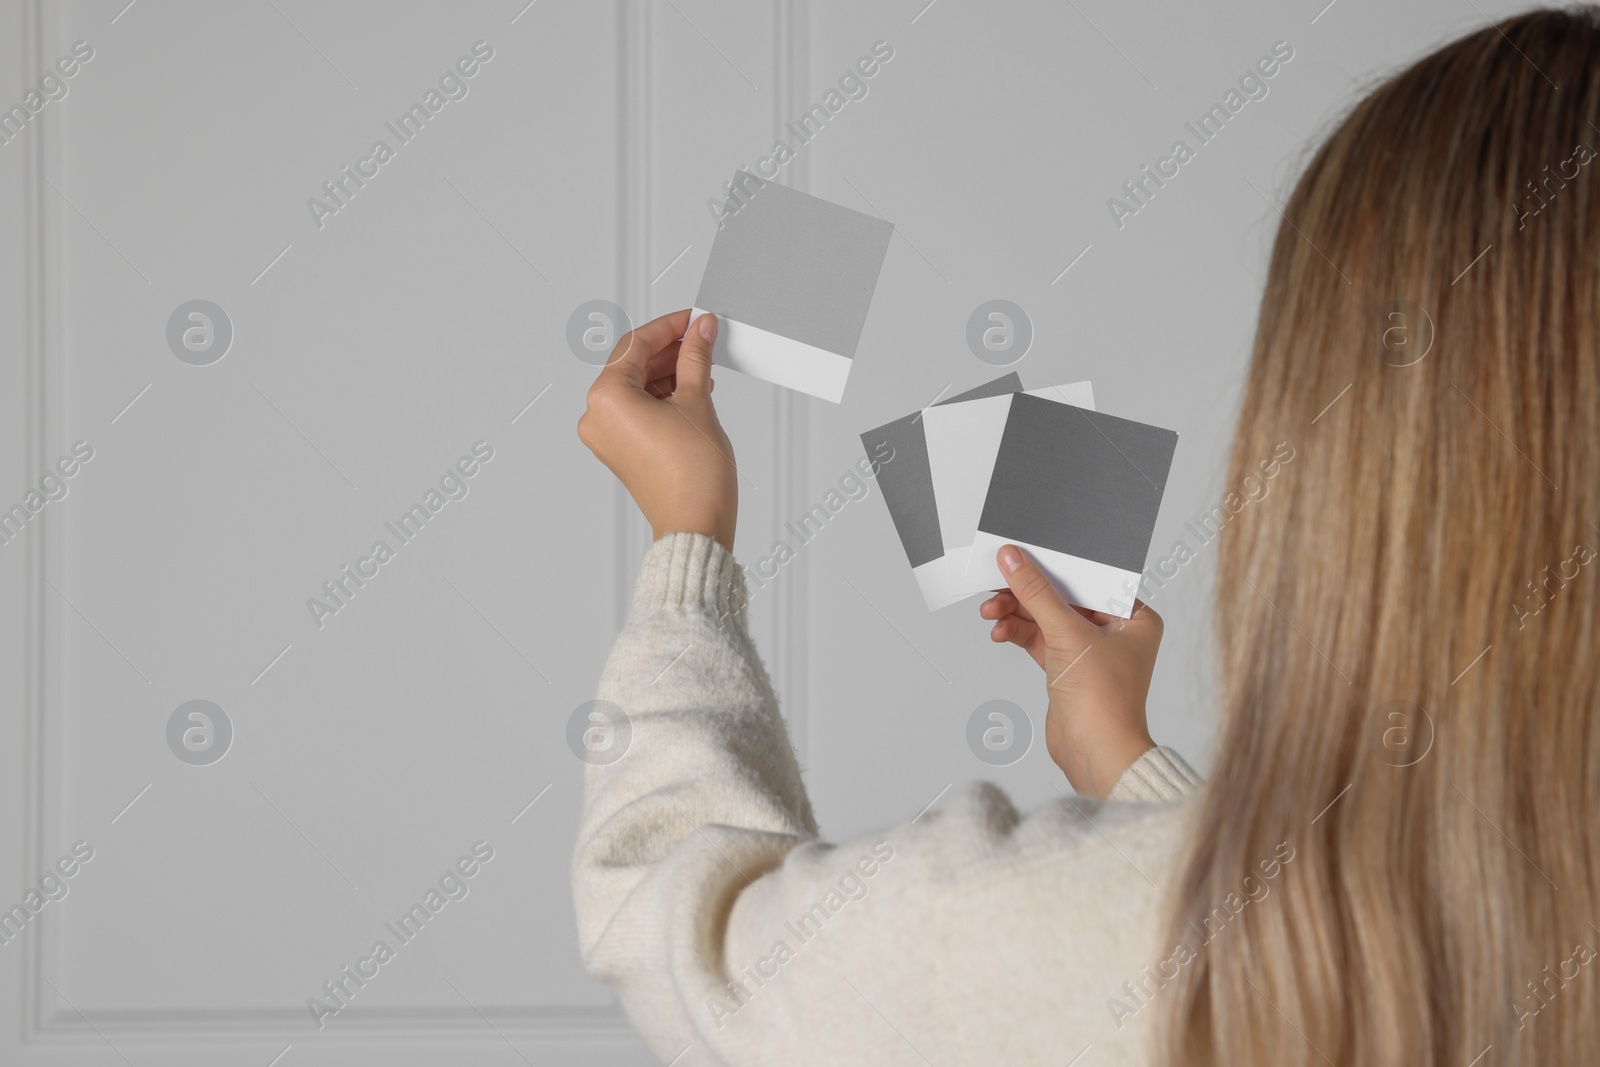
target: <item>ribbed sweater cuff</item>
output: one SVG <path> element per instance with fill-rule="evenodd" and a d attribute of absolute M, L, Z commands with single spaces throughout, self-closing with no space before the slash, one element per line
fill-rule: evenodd
<path fill-rule="evenodd" d="M 1111 801 L 1160 802 L 1179 799 L 1197 790 L 1203 780 L 1175 750 L 1159 746 L 1150 750 L 1124 772 L 1110 793 Z"/>
<path fill-rule="evenodd" d="M 748 595 L 742 569 L 731 554 L 714 539 L 702 534 L 679 532 L 667 534 L 655 541 L 645 555 L 635 591 L 632 609 L 634 614 L 650 614 L 662 611 L 704 611 L 722 620 L 735 620 L 743 627 Z"/>

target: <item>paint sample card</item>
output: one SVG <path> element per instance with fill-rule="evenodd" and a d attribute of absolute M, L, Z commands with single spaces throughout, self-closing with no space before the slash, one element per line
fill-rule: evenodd
<path fill-rule="evenodd" d="M 925 431 L 948 575 L 946 589 L 949 596 L 960 598 L 996 587 L 982 570 L 969 576 L 969 559 L 1014 396 L 1003 395 L 936 406 L 925 413 Z M 1094 409 L 1092 383 L 1080 382 L 1030 391 L 1026 394 L 1047 401 Z"/>
<path fill-rule="evenodd" d="M 769 182 L 753 188 L 743 186 L 743 200 L 733 199 L 716 235 L 691 314 L 691 322 L 708 311 L 719 316 L 719 331 L 713 354 L 714 363 L 836 403 L 841 400 L 893 230 L 890 222 Z"/>
<path fill-rule="evenodd" d="M 859 435 L 869 457 L 885 454 L 885 446 L 892 450 L 892 458 L 882 463 L 877 475 L 879 487 L 928 608 L 932 611 L 961 599 L 950 595 L 937 504 L 923 422 L 929 407 Z M 1020 377 L 1013 372 L 935 405 L 954 404 L 982 397 L 1002 398 L 1021 389 Z"/>
<path fill-rule="evenodd" d="M 1012 542 L 1028 551 L 1069 603 L 1125 618 L 1130 617 L 1177 442 L 1176 432 L 1024 394 L 1013 398 L 968 563 L 968 573 L 977 579 L 986 565 L 999 577 L 993 561 L 1000 546 Z"/>

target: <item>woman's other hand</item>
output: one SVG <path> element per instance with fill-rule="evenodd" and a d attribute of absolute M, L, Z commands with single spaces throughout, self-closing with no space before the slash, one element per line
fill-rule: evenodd
<path fill-rule="evenodd" d="M 1048 751 L 1078 793 L 1104 799 L 1125 771 L 1154 746 L 1147 727 L 1146 703 L 1163 626 L 1160 616 L 1139 600 L 1129 620 L 1067 605 L 1035 562 L 1014 545 L 1000 548 L 996 558 L 1009 586 L 979 606 L 982 618 L 995 621 L 990 640 L 1015 644 L 1027 651 L 1046 673 L 1048 704 L 1045 732 Z"/>
<path fill-rule="evenodd" d="M 711 398 L 712 350 L 718 325 L 714 314 L 698 317 L 686 336 L 690 312 L 685 309 L 654 320 L 622 336 L 588 394 L 586 411 L 577 423 L 580 440 L 621 480 L 649 522 L 655 539 L 673 532 L 696 532 L 711 536 L 732 552 L 737 514 L 737 476 L 731 443 L 720 425 Z"/>

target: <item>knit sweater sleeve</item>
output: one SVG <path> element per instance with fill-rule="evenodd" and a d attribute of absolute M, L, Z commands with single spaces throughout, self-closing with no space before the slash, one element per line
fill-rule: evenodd
<path fill-rule="evenodd" d="M 972 964 L 952 963 L 947 953 L 975 928 L 960 912 L 985 898 L 957 885 L 986 885 L 985 893 L 1025 891 L 1039 871 L 1072 870 L 1084 883 L 1074 899 L 1118 909 L 1117 915 L 1053 924 L 1054 935 L 1089 968 L 1132 942 L 1117 926 L 1154 887 L 1140 871 L 1159 871 L 1158 839 L 1134 824 L 1155 806 L 1123 805 L 1120 812 L 1068 800 L 1025 818 L 991 785 L 954 792 L 944 808 L 880 833 L 835 845 L 822 843 L 774 692 L 746 628 L 743 574 L 727 550 L 703 535 L 678 533 L 658 539 L 646 555 L 630 612 L 605 666 L 598 694 L 602 744 L 587 756 L 585 805 L 571 870 L 580 944 L 586 968 L 613 987 L 637 1029 L 664 1063 L 888 1063 L 910 1042 L 938 1063 L 962 1042 L 960 1012 L 945 1011 L 935 990 L 957 986 L 992 956 L 989 946 L 971 949 Z M 1175 754 L 1150 754 L 1117 787 L 1129 799 L 1176 795 L 1194 775 Z M 1099 1026 L 1104 1002 L 1084 993 L 1070 1003 Z M 1043 900 L 1016 915 L 1062 900 L 1058 874 Z M 1067 869 L 1051 866 L 1051 853 L 1075 857 Z M 1038 948 L 1039 936 L 1016 937 L 1022 951 Z M 980 1042 L 1014 1030 L 984 1028 Z M 1120 977 L 1132 962 L 1108 964 Z"/>
<path fill-rule="evenodd" d="M 744 578 L 732 555 L 703 534 L 671 533 L 656 541 L 646 555 L 629 614 L 604 667 L 598 691 L 602 747 L 587 751 L 584 813 L 574 855 L 572 877 L 581 952 L 589 971 L 615 987 L 643 1035 L 666 1060 L 696 1040 L 704 1015 L 699 1003 L 717 994 L 721 932 L 735 895 L 778 865 L 794 846 L 817 837 L 817 827 L 775 694 L 746 629 Z"/>
<path fill-rule="evenodd" d="M 1108 799 L 1115 801 L 1144 802 L 1161 802 L 1177 800 L 1197 790 L 1201 783 L 1201 778 L 1178 752 L 1163 745 L 1150 750 L 1124 772 L 1112 789 Z"/>

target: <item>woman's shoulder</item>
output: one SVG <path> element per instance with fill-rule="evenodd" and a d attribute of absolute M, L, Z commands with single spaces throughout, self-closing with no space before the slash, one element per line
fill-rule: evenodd
<path fill-rule="evenodd" d="M 1005 792 L 989 782 L 978 781 L 959 789 L 942 810 L 928 813 L 900 830 L 904 847 L 927 865 L 930 881 L 946 888 L 973 891 L 988 883 L 1018 882 L 1025 886 L 1054 884 L 1065 874 L 1076 880 L 1113 885 L 1129 880 L 1149 885 L 1161 883 L 1180 855 L 1194 809 L 1193 794 L 1161 802 L 1098 800 L 1066 793 L 1027 812 L 1019 811 Z"/>
<path fill-rule="evenodd" d="M 911 821 L 843 843 L 804 841 L 790 850 L 775 878 L 759 878 L 740 893 L 729 920 L 725 943 L 744 946 L 732 954 L 737 961 L 759 949 L 784 956 L 782 983 L 768 983 L 740 1017 L 769 1031 L 800 1034 L 822 1063 L 870 1062 L 862 1050 L 882 1038 L 890 1047 L 904 1038 L 933 1062 L 1009 1063 L 1068 1062 L 1088 1044 L 1111 1052 L 1108 1062 L 1138 1064 L 1147 1015 L 1132 1027 L 1128 1010 L 1108 1003 L 1158 959 L 1163 893 L 1180 861 L 1192 800 L 1161 804 L 1096 801 L 1064 794 L 1024 814 L 993 784 L 979 782 L 954 790 L 940 809 L 924 812 Z"/>
<path fill-rule="evenodd" d="M 964 790 L 939 817 L 948 820 L 937 858 L 929 854 L 929 915 L 937 917 L 941 959 L 936 967 L 938 995 L 971 1062 L 1067 1062 L 1089 1045 L 1119 1063 L 1141 1063 L 1156 1013 L 1144 1010 L 1160 998 L 1167 892 L 1185 858 L 1195 807 L 1193 796 L 1161 803 L 1098 801 L 1066 795 L 1021 815 L 994 785 L 978 783 Z"/>
<path fill-rule="evenodd" d="M 1161 879 L 1143 875 L 1141 863 L 1163 874 L 1177 851 L 1202 780 L 1177 751 L 1156 746 L 1127 769 L 1104 802 L 1072 793 L 1056 783 L 1057 798 L 1023 815 L 1004 792 L 988 782 L 975 782 L 960 790 L 942 811 L 914 820 L 902 831 L 913 851 L 925 837 L 934 880 L 963 884 L 973 881 L 1048 878 L 1050 869 L 1064 865 L 1085 872 L 1078 876 L 1112 885 L 1131 876 L 1150 884 Z"/>

